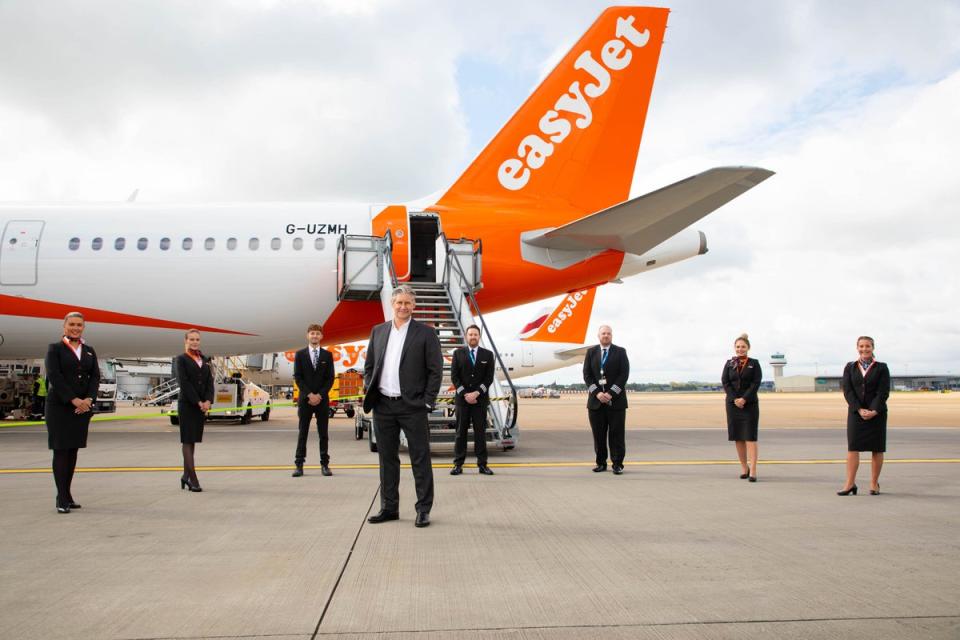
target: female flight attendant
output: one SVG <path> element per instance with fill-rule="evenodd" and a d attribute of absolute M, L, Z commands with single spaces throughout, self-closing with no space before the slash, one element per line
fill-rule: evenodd
<path fill-rule="evenodd" d="M 181 489 L 187 488 L 194 493 L 202 491 L 196 474 L 194 460 L 195 444 L 202 441 L 206 413 L 210 410 L 214 396 L 214 381 L 209 359 L 203 356 L 200 350 L 200 333 L 195 329 L 189 329 L 185 335 L 185 351 L 174 359 L 174 371 L 180 387 L 178 399 L 178 409 L 180 436 L 183 458 L 183 475 L 180 480 Z"/>
<path fill-rule="evenodd" d="M 73 509 L 80 509 L 81 505 L 75 502 L 71 492 L 71 486 L 77 460 L 78 449 L 86 447 L 90 419 L 99 384 L 100 375 L 97 357 L 93 348 L 82 340 L 85 323 L 81 312 L 71 312 L 64 317 L 63 336 L 60 341 L 49 345 L 45 360 L 45 370 L 48 383 L 48 392 L 45 408 L 45 420 L 48 433 L 48 446 L 53 452 L 52 469 L 57 490 L 56 509 L 58 513 L 68 513 Z"/>
<path fill-rule="evenodd" d="M 728 440 L 734 441 L 742 470 L 740 478 L 753 482 L 757 482 L 757 448 L 759 413 L 757 394 L 762 377 L 759 361 L 748 357 L 750 345 L 748 336 L 745 332 L 734 341 L 735 356 L 725 364 L 722 375 L 722 384 L 726 394 L 726 408 Z"/>
<path fill-rule="evenodd" d="M 868 336 L 862 336 L 857 339 L 858 360 L 846 364 L 842 379 L 842 389 L 848 406 L 847 423 L 848 452 L 846 462 L 847 477 L 844 489 L 837 493 L 842 496 L 857 494 L 856 475 L 859 465 L 861 451 L 870 451 L 872 455 L 870 495 L 879 495 L 879 479 L 886 447 L 887 400 L 890 390 L 890 375 L 887 365 L 874 359 L 874 339 Z"/>

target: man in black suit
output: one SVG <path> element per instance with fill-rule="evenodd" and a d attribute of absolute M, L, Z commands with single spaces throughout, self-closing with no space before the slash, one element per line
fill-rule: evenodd
<path fill-rule="evenodd" d="M 614 475 L 622 475 L 625 452 L 625 415 L 627 404 L 625 388 L 629 375 L 629 362 L 625 349 L 612 344 L 612 329 L 604 324 L 599 330 L 598 336 L 600 344 L 592 347 L 586 353 L 583 368 L 584 383 L 588 386 L 588 416 L 593 434 L 596 457 L 594 472 L 606 472 L 608 451 L 607 442 L 609 437 L 609 451 Z"/>
<path fill-rule="evenodd" d="M 415 292 L 408 286 L 402 285 L 393 290 L 391 301 L 394 318 L 374 327 L 368 342 L 364 371 L 365 396 L 362 410 L 374 412 L 374 424 L 380 465 L 381 493 L 381 511 L 367 519 L 371 524 L 399 519 L 399 480 L 400 474 L 399 437 L 401 429 L 407 440 L 417 496 L 415 526 L 428 527 L 433 500 L 433 477 L 429 443 L 428 413 L 433 410 L 442 380 L 443 360 L 439 340 L 434 329 L 411 318 L 416 302 Z"/>
<path fill-rule="evenodd" d="M 295 458 L 296 469 L 291 476 L 298 477 L 303 476 L 303 467 L 306 457 L 306 446 L 311 419 L 315 415 L 319 440 L 321 472 L 325 476 L 330 476 L 328 448 L 329 392 L 334 382 L 335 374 L 332 355 L 320 346 L 323 336 L 322 327 L 318 324 L 310 324 L 307 330 L 308 346 L 296 352 L 294 362 L 294 378 L 299 390 L 298 410 L 299 424 L 299 434 Z"/>
<path fill-rule="evenodd" d="M 451 471 L 451 475 L 461 475 L 466 456 L 467 432 L 472 423 L 474 434 L 474 444 L 479 473 L 487 475 L 494 475 L 487 465 L 486 431 L 487 409 L 489 402 L 489 390 L 492 385 L 495 365 L 492 352 L 479 346 L 480 328 L 476 325 L 470 325 L 466 331 L 467 346 L 456 349 L 453 354 L 451 370 L 451 379 L 456 388 L 456 401 L 457 431 L 454 450 L 455 454 L 454 467 Z"/>

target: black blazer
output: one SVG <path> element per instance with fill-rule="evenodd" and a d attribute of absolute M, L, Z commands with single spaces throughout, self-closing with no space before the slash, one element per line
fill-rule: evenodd
<path fill-rule="evenodd" d="M 456 349 L 453 354 L 451 369 L 451 380 L 456 389 L 456 405 L 468 405 L 462 396 L 468 392 L 479 391 L 478 404 L 483 405 L 489 402 L 489 391 L 493 381 L 495 364 L 492 352 L 484 348 L 478 346 L 476 350 L 476 364 L 471 362 L 468 347 L 464 346 Z"/>
<path fill-rule="evenodd" d="M 610 405 L 614 409 L 626 409 L 628 405 L 625 389 L 629 375 L 629 360 L 625 349 L 614 344 L 610 345 L 607 359 L 604 369 L 605 386 L 600 384 L 601 377 L 600 373 L 602 353 L 602 348 L 599 344 L 590 348 L 585 355 L 583 369 L 583 375 L 584 383 L 588 386 L 587 393 L 587 407 L 591 410 L 600 409 L 603 405 L 595 396 L 601 390 L 612 394 L 613 398 Z"/>
<path fill-rule="evenodd" d="M 335 369 L 332 354 L 323 348 L 319 348 L 317 367 L 314 369 L 310 352 L 309 346 L 295 352 L 293 377 L 299 389 L 299 404 L 308 405 L 307 393 L 316 393 L 322 395 L 322 403 L 327 403 L 329 399 L 329 392 L 334 382 L 335 376 Z"/>
<path fill-rule="evenodd" d="M 399 366 L 399 378 L 402 397 L 406 406 L 412 411 L 431 411 L 436 403 L 443 375 L 443 359 L 439 340 L 434 328 L 410 318 Z M 383 362 L 393 320 L 374 326 L 369 339 L 364 367 L 365 398 L 362 405 L 365 412 L 372 411 L 380 395 L 379 384 Z"/>
<path fill-rule="evenodd" d="M 858 361 L 848 362 L 843 372 L 842 388 L 850 413 L 857 413 L 860 408 L 876 411 L 880 414 L 885 414 L 887 410 L 886 402 L 890 392 L 890 374 L 886 364 L 878 361 L 869 369 L 865 378 L 861 372 Z"/>
<path fill-rule="evenodd" d="M 180 387 L 178 403 L 183 403 L 195 408 L 203 401 L 214 402 L 214 381 L 209 357 L 202 357 L 202 366 L 198 367 L 195 361 L 185 353 L 180 353 L 174 360 L 174 372 Z"/>
<path fill-rule="evenodd" d="M 738 358 L 734 357 L 726 362 L 722 374 L 721 380 L 726 396 L 727 403 L 732 404 L 737 398 L 744 398 L 748 404 L 757 402 L 757 395 L 762 379 L 762 373 L 759 361 L 749 357 L 742 371 L 738 371 Z"/>
<path fill-rule="evenodd" d="M 76 398 L 96 400 L 100 378 L 99 367 L 95 350 L 87 344 L 81 345 L 81 356 L 79 361 L 74 351 L 61 340 L 48 346 L 48 351 L 45 358 L 45 369 L 48 382 L 48 402 L 51 400 L 60 405 L 72 407 L 72 400 Z"/>

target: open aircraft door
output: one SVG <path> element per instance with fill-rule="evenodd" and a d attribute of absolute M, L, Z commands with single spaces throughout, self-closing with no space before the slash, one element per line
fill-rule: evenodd
<path fill-rule="evenodd" d="M 395 206 L 381 207 L 371 207 L 372 222 L 371 226 L 373 235 L 382 237 L 389 230 L 391 234 L 393 247 L 391 256 L 398 280 L 403 281 L 408 280 L 410 275 L 409 246 L 409 235 L 408 215 L 406 207 L 399 205 Z"/>
<path fill-rule="evenodd" d="M 37 264 L 39 245 L 45 222 L 38 220 L 11 220 L 6 224 L 0 244 L 0 285 L 37 285 Z"/>

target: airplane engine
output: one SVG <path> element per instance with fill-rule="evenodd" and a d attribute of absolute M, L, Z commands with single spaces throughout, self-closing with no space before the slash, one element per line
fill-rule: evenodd
<path fill-rule="evenodd" d="M 677 234 L 641 255 L 631 254 L 625 254 L 618 278 L 627 277 L 679 262 L 683 260 L 705 254 L 708 251 L 706 237 L 703 232 L 692 229 L 687 229 Z"/>

